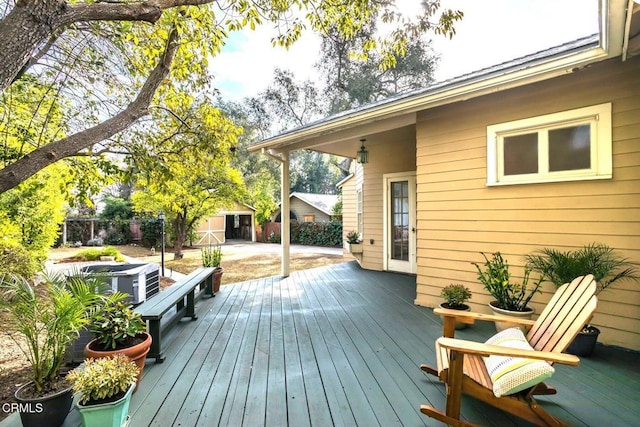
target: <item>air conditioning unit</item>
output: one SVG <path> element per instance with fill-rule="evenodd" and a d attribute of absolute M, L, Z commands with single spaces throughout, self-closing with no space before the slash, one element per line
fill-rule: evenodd
<path fill-rule="evenodd" d="M 118 291 L 131 295 L 129 302 L 135 305 L 139 304 L 156 295 L 159 291 L 159 266 L 155 264 L 95 264 L 83 267 L 80 271 L 83 273 L 98 273 L 110 283 L 112 291 Z"/>

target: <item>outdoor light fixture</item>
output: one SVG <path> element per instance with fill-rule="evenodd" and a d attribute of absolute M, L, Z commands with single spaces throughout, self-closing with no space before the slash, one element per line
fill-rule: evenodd
<path fill-rule="evenodd" d="M 158 216 L 158 218 L 161 222 L 161 272 L 163 278 L 165 275 L 165 220 L 166 218 L 164 212 L 160 212 Z"/>
<path fill-rule="evenodd" d="M 365 144 L 366 139 L 362 138 L 364 139 L 360 139 L 361 144 L 361 148 L 360 149 L 357 153 L 357 158 L 356 156 L 357 163 L 364 164 L 368 163 L 368 152 L 365 148 L 364 142 Z"/>

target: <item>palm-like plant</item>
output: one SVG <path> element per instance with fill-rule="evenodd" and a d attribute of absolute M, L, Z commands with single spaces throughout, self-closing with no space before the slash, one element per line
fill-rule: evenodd
<path fill-rule="evenodd" d="M 32 369 L 31 377 L 35 391 L 39 396 L 47 393 L 58 380 L 66 351 L 71 342 L 78 337 L 81 329 L 88 323 L 91 310 L 101 298 L 100 291 L 102 286 L 98 280 L 73 277 L 68 280 L 62 274 L 45 276 L 45 281 L 34 287 L 22 276 L 7 276 L 0 278 L 0 306 L 6 314 L 5 318 L 4 331 L 16 344 L 28 360 Z"/>
<path fill-rule="evenodd" d="M 616 253 L 613 249 L 604 244 L 593 243 L 576 250 L 561 251 L 553 248 L 545 248 L 527 256 L 526 260 L 528 268 L 539 273 L 542 279 L 551 282 L 558 287 L 570 282 L 575 278 L 587 274 L 592 274 L 597 282 L 597 288 L 596 295 L 620 280 L 639 280 L 637 264 L 632 262 Z"/>

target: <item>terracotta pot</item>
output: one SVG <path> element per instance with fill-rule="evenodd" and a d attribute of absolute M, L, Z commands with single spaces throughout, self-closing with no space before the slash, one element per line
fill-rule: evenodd
<path fill-rule="evenodd" d="M 33 385 L 33 382 L 29 382 L 17 389 L 14 396 L 20 405 L 20 418 L 24 427 L 58 427 L 62 425 L 70 410 L 73 399 L 73 389 L 70 387 L 53 394 L 38 398 L 26 398 L 22 397 L 22 391 Z"/>
<path fill-rule="evenodd" d="M 489 303 L 489 306 L 494 313 L 499 315 L 506 316 L 515 317 L 523 319 L 531 319 L 531 318 L 535 312 L 535 309 L 531 307 L 525 307 L 528 309 L 525 311 L 514 311 L 502 309 L 494 305 L 498 302 L 493 301 Z M 497 332 L 516 326 L 516 325 L 506 322 L 494 322 Z M 524 327 L 520 327 L 522 331 L 526 334 L 526 331 Z"/>
<path fill-rule="evenodd" d="M 84 350 L 85 358 L 94 358 L 94 359 L 112 356 L 116 354 L 123 354 L 136 363 L 139 371 L 134 392 L 137 391 L 138 386 L 141 379 L 143 370 L 145 365 L 146 356 L 149 352 L 152 341 L 151 335 L 146 332 L 137 335 L 145 338 L 144 341 L 134 346 L 122 349 L 110 350 L 101 350 L 96 338 L 87 344 Z"/>
<path fill-rule="evenodd" d="M 224 272 L 223 268 L 219 267 L 214 270 L 213 275 L 213 294 L 217 293 L 220 289 L 222 276 Z"/>

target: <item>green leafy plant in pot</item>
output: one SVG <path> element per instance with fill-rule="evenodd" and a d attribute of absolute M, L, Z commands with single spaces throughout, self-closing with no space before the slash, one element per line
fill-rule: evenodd
<path fill-rule="evenodd" d="M 74 390 L 79 396 L 76 405 L 81 416 L 84 426 L 124 426 L 127 417 L 130 400 L 139 374 L 139 368 L 129 358 L 121 354 L 116 354 L 108 357 L 96 359 L 87 359 L 84 365 L 72 370 L 66 377 L 72 384 Z"/>
<path fill-rule="evenodd" d="M 62 275 L 49 275 L 44 277 L 44 281 L 33 286 L 25 279 L 19 276 L 7 276 L 0 279 L 0 304 L 4 315 L 3 330 L 15 343 L 28 360 L 31 367 L 31 381 L 17 389 L 15 396 L 23 410 L 20 414 L 24 426 L 60 426 L 64 421 L 72 404 L 72 391 L 62 372 L 65 354 L 69 345 L 78 337 L 80 332 L 89 321 L 92 309 L 102 299 L 90 278 L 67 278 Z"/>
<path fill-rule="evenodd" d="M 118 292 L 115 296 L 99 307 L 92 316 L 89 328 L 95 339 L 89 342 L 84 349 L 85 358 L 99 358 L 112 356 L 116 354 L 123 354 L 136 363 L 139 370 L 135 391 L 136 391 L 144 368 L 146 356 L 150 349 L 151 343 L 151 336 L 146 331 L 146 324 L 142 319 L 140 313 L 135 312 L 129 304 L 123 301 L 126 295 Z"/>
<path fill-rule="evenodd" d="M 220 290 L 222 276 L 225 270 L 220 266 L 222 257 L 222 248 L 217 244 L 216 246 L 210 246 L 202 248 L 201 251 L 202 263 L 203 267 L 212 267 L 214 268 L 212 288 L 209 292 L 209 285 L 207 285 L 207 293 L 213 296 Z"/>
<path fill-rule="evenodd" d="M 465 311 L 470 311 L 470 307 L 466 303 L 471 297 L 471 292 L 468 288 L 461 284 L 450 284 L 442 289 L 441 296 L 445 301 L 439 305 L 441 308 Z M 459 330 L 464 329 L 469 325 L 461 322 L 456 322 L 455 328 Z"/>
<path fill-rule="evenodd" d="M 485 260 L 483 270 L 478 263 L 472 263 L 476 268 L 478 272 L 478 278 L 485 288 L 494 299 L 489 304 L 490 308 L 496 313 L 502 315 L 529 318 L 534 314 L 535 310 L 528 305 L 531 300 L 536 293 L 541 293 L 540 288 L 542 282 L 541 278 L 531 286 L 529 286 L 530 268 L 525 267 L 523 279 L 522 283 L 515 283 L 511 281 L 511 276 L 508 263 L 499 252 L 494 253 L 490 260 L 482 251 L 481 253 Z M 496 329 L 499 331 L 508 327 L 513 326 L 506 323 L 500 322 L 496 322 Z"/>
<path fill-rule="evenodd" d="M 353 230 L 348 232 L 346 236 L 345 243 L 345 247 L 347 251 L 353 254 L 361 254 L 363 251 L 362 238 L 359 232 Z"/>
<path fill-rule="evenodd" d="M 562 251 L 554 248 L 545 248 L 526 256 L 527 265 L 531 270 L 539 273 L 542 280 L 552 282 L 557 288 L 577 277 L 592 273 L 597 283 L 596 295 L 612 286 L 624 280 L 640 280 L 638 265 L 621 256 L 608 246 L 600 243 L 592 243 L 578 249 Z M 597 327 L 587 324 L 566 351 L 581 356 L 587 356 L 591 355 L 595 347 L 600 331 Z"/>

